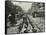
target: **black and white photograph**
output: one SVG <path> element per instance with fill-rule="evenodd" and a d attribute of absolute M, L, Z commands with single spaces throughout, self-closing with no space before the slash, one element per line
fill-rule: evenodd
<path fill-rule="evenodd" d="M 37 2 L 25 1 L 13 1 L 9 0 L 11 1 L 8 0 L 6 1 L 5 2 L 5 34 L 20 34 L 33 33 L 38 33 L 45 32 L 45 3 L 43 2 Z"/>

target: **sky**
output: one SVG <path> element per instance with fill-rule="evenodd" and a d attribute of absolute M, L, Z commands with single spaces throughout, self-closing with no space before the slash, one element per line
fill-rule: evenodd
<path fill-rule="evenodd" d="M 21 7 L 24 11 L 25 12 L 27 13 L 30 8 L 31 10 L 32 3 L 20 2 L 11 2 L 15 5 L 21 6 Z"/>

